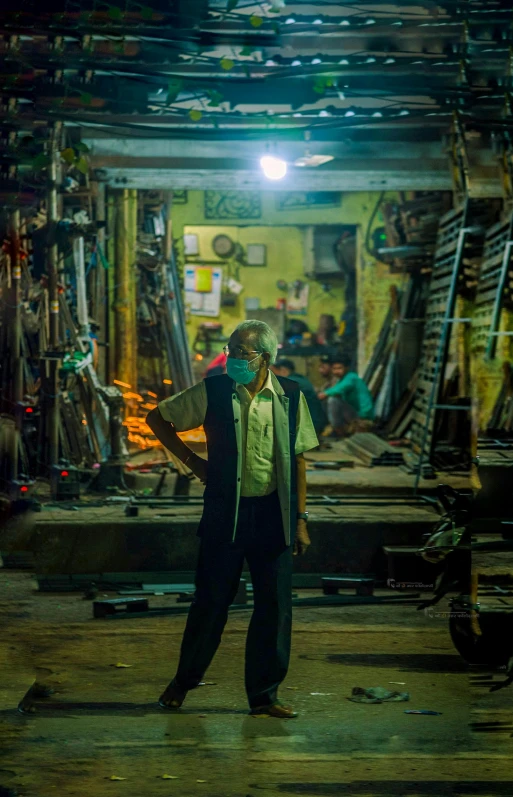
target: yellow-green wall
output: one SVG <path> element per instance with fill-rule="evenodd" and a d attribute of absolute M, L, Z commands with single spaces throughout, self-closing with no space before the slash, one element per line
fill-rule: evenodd
<path fill-rule="evenodd" d="M 287 295 L 279 290 L 276 283 L 281 279 L 289 283 L 303 276 L 303 263 L 304 233 L 299 227 L 263 227 L 201 226 L 185 225 L 184 233 L 193 233 L 198 236 L 200 252 L 205 259 L 216 260 L 211 244 L 214 237 L 219 234 L 225 234 L 246 248 L 247 244 L 260 243 L 266 245 L 267 263 L 266 267 L 251 267 L 241 266 L 235 270 L 232 264 L 232 276 L 236 277 L 245 288 L 238 297 L 234 307 L 221 307 L 221 315 L 217 320 L 223 324 L 224 333 L 230 334 L 240 321 L 245 318 L 244 299 L 250 297 L 260 297 L 260 308 L 275 307 L 278 299 Z M 320 283 L 310 280 L 308 311 L 307 316 L 298 316 L 307 323 L 312 331 L 317 330 L 320 313 L 333 314 L 338 321 L 344 305 L 343 282 L 331 282 L 331 289 L 328 294 L 323 291 Z M 204 317 L 192 316 L 189 325 L 191 335 L 198 324 L 204 321 Z"/>
<path fill-rule="evenodd" d="M 218 321 L 223 324 L 224 333 L 229 335 L 240 321 L 245 318 L 244 297 L 259 296 L 261 308 L 276 306 L 277 298 L 285 296 L 276 287 L 277 279 L 283 279 L 289 282 L 298 279 L 305 280 L 303 260 L 304 227 L 312 225 L 323 224 L 342 224 L 355 225 L 359 228 L 357 299 L 359 319 L 359 370 L 363 368 L 374 346 L 389 305 L 389 289 L 392 284 L 400 284 L 401 276 L 391 275 L 387 266 L 378 262 L 364 250 L 363 241 L 371 217 L 379 197 L 377 192 L 348 193 L 343 195 L 341 205 L 337 207 L 319 207 L 281 211 L 276 209 L 276 196 L 274 192 L 262 192 L 262 214 L 258 220 L 234 220 L 226 223 L 206 219 L 204 213 L 204 193 L 200 191 L 189 191 L 187 204 L 172 206 L 173 239 L 177 242 L 182 266 L 184 262 L 182 240 L 184 232 L 197 234 L 199 238 L 200 258 L 208 261 L 217 259 L 211 248 L 211 242 L 217 234 L 224 233 L 244 246 L 248 243 L 262 243 L 267 245 L 267 267 L 240 267 L 238 277 L 244 288 L 235 307 L 223 307 Z M 338 322 L 344 309 L 344 285 L 342 281 L 330 280 L 331 288 L 330 294 L 324 293 L 320 283 L 314 280 L 308 280 L 310 287 L 308 315 L 302 318 L 308 323 L 312 331 L 317 331 L 320 313 L 333 314 Z M 188 319 L 189 340 L 192 345 L 198 325 L 207 319 L 194 315 Z M 373 220 L 372 229 L 383 224 L 379 211 Z M 392 194 L 384 200 L 396 198 Z"/>
<path fill-rule="evenodd" d="M 482 340 L 476 345 L 471 333 L 471 366 L 473 403 L 477 409 L 477 416 L 476 421 L 480 430 L 485 429 L 489 424 L 495 404 L 500 393 L 504 378 L 503 366 L 505 362 L 513 362 L 513 347 L 511 335 L 498 336 L 495 357 L 489 360 L 486 358 Z M 500 331 L 513 333 L 513 313 L 503 310 L 501 316 Z"/>
<path fill-rule="evenodd" d="M 358 353 L 359 371 L 362 372 L 372 352 L 389 306 L 390 286 L 403 284 L 408 277 L 390 274 L 388 267 L 371 256 L 364 248 L 365 234 L 380 194 L 376 192 L 344 193 L 340 207 L 322 207 L 282 211 L 276 209 L 276 195 L 272 192 L 261 192 L 262 212 L 260 220 L 235 220 L 226 225 L 204 218 L 204 192 L 190 191 L 186 205 L 175 205 L 172 210 L 173 238 L 177 242 L 183 265 L 183 249 L 181 242 L 184 231 L 196 233 L 199 237 L 201 257 L 207 260 L 216 260 L 211 248 L 212 239 L 221 232 L 245 246 L 249 243 L 264 243 L 267 247 L 267 267 L 240 267 L 238 277 L 245 287 L 235 307 L 222 308 L 219 320 L 223 325 L 225 334 L 229 334 L 245 316 L 244 297 L 259 296 L 261 307 L 275 306 L 277 298 L 285 295 L 276 288 L 276 280 L 306 279 L 303 270 L 303 247 L 305 226 L 321 224 L 348 224 L 358 226 L 357 285 L 358 327 L 359 349 Z M 476 426 L 483 430 L 487 426 L 503 380 L 502 363 L 512 360 L 513 338 L 506 336 L 498 338 L 496 358 L 486 362 L 483 348 L 473 340 L 472 327 L 459 330 L 466 340 L 454 335 L 453 361 L 462 362 L 463 349 L 470 353 L 470 370 Z M 344 284 L 331 279 L 331 296 L 323 293 L 320 283 L 310 279 L 310 296 L 308 316 L 303 317 L 314 332 L 317 328 L 320 313 L 331 313 L 338 321 L 344 309 Z M 188 320 L 189 339 L 192 344 L 198 326 L 205 318 L 193 317 Z M 513 314 L 502 311 L 501 331 L 513 331 Z M 456 312 L 463 317 L 473 316 L 473 307 L 467 303 Z M 379 211 L 374 217 L 370 231 L 384 223 Z M 385 194 L 383 204 L 396 198 L 396 194 Z"/>

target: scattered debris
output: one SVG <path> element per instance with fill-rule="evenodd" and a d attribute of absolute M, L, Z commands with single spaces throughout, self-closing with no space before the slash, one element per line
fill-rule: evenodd
<path fill-rule="evenodd" d="M 126 780 L 126 778 L 115 775 L 111 775 L 108 779 L 114 781 L 122 781 Z"/>
<path fill-rule="evenodd" d="M 441 712 L 426 710 L 405 710 L 405 712 L 403 713 L 410 714 L 433 715 L 440 715 L 443 713 Z"/>
<path fill-rule="evenodd" d="M 363 688 L 359 687 L 353 687 L 352 692 L 352 697 L 346 698 L 352 702 L 365 703 L 371 703 L 375 704 L 385 702 L 393 702 L 408 701 L 410 696 L 408 692 L 402 693 L 395 691 L 390 691 L 382 687 Z"/>
<path fill-rule="evenodd" d="M 161 779 L 178 779 L 178 776 L 171 775 L 167 774 L 163 774 L 161 777 Z"/>
<path fill-rule="evenodd" d="M 326 696 L 333 695 L 333 693 L 327 693 L 311 692 L 313 693 L 309 693 L 313 696 Z"/>
<path fill-rule="evenodd" d="M 392 681 L 387 683 L 390 683 L 388 684 L 401 685 L 406 685 L 406 682 L 398 682 Z"/>
<path fill-rule="evenodd" d="M 119 662 L 114 665 L 111 665 L 117 668 L 129 668 L 133 666 L 133 665 L 121 663 L 122 662 Z"/>
<path fill-rule="evenodd" d="M 354 468 L 355 464 L 354 460 L 350 459 L 344 459 L 346 460 L 320 461 L 316 461 L 313 465 L 313 469 L 330 470 L 339 470 L 343 468 Z"/>

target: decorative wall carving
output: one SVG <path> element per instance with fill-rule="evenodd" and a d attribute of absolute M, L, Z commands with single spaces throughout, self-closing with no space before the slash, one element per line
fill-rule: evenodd
<path fill-rule="evenodd" d="M 259 192 L 241 191 L 218 191 L 206 190 L 204 197 L 205 202 L 204 213 L 206 219 L 257 219 L 261 217 L 261 196 Z"/>

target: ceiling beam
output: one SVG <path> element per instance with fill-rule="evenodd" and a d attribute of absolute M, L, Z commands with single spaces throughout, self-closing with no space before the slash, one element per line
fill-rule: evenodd
<path fill-rule="evenodd" d="M 291 170 L 285 179 L 278 182 L 268 181 L 258 170 L 224 169 L 179 169 L 151 168 L 144 169 L 124 168 L 106 168 L 97 170 L 96 175 L 109 186 L 115 188 L 156 189 L 220 190 L 285 191 L 342 191 L 346 192 L 393 190 L 453 190 L 448 166 L 445 170 L 422 171 L 411 169 L 374 171 L 334 170 L 297 169 Z M 500 180 L 498 191 L 500 196 Z"/>
<path fill-rule="evenodd" d="M 137 170 L 141 169 L 178 170 L 182 172 L 229 172 L 236 174 L 259 171 L 259 157 L 231 158 L 221 154 L 217 157 L 209 159 L 200 157 L 169 157 L 171 158 L 107 156 L 91 158 L 91 167 L 98 169 Z M 367 173 L 371 171 L 379 174 L 405 173 L 413 168 L 418 176 L 422 173 L 444 173 L 447 169 L 447 160 L 443 158 L 428 160 L 424 160 L 420 163 L 408 158 L 406 165 L 404 160 L 398 157 L 394 159 L 383 159 L 372 157 L 364 158 L 337 158 L 321 169 L 316 168 L 314 173 L 335 174 L 341 171 L 353 173 Z M 294 160 L 284 154 L 283 157 L 290 162 Z M 265 154 L 264 148 L 256 156 Z M 305 153 L 297 153 L 298 156 Z"/>
<path fill-rule="evenodd" d="M 265 151 L 265 143 L 241 139 L 219 140 L 215 141 L 186 139 L 108 138 L 98 135 L 97 131 L 89 131 L 82 135 L 82 141 L 88 145 L 92 161 L 96 166 L 109 167 L 138 167 L 142 165 L 128 162 L 118 163 L 112 159 L 152 158 L 154 167 L 162 167 L 164 159 L 202 159 L 210 163 L 198 164 L 203 168 L 215 166 L 225 168 L 252 168 L 253 164 L 248 161 L 257 161 L 261 150 Z M 445 148 L 440 140 L 426 142 L 418 141 L 390 140 L 384 148 L 382 140 L 361 142 L 347 138 L 320 140 L 313 136 L 308 144 L 314 154 L 330 155 L 334 158 L 348 160 L 347 167 L 352 169 L 356 160 L 364 161 L 366 169 L 372 168 L 387 170 L 405 167 L 404 162 L 429 169 L 443 169 L 447 163 Z M 305 154 L 305 138 L 287 141 L 278 150 L 290 162 Z M 493 153 L 484 147 L 477 147 L 483 152 L 482 157 L 489 161 L 486 165 L 496 164 Z M 245 158 L 245 165 L 218 162 Z M 191 165 L 187 163 L 181 167 L 186 168 Z M 337 168 L 347 166 L 340 163 Z M 398 168 L 396 161 L 402 162 Z"/>

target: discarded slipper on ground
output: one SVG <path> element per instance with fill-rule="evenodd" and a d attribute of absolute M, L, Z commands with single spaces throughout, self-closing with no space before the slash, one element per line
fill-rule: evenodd
<path fill-rule="evenodd" d="M 385 702 L 394 702 L 409 701 L 410 695 L 406 692 L 402 693 L 397 691 L 390 691 L 382 687 L 363 688 L 359 687 L 353 687 L 352 692 L 352 696 L 347 698 L 349 701 L 360 703 L 371 703 L 375 704 Z"/>

